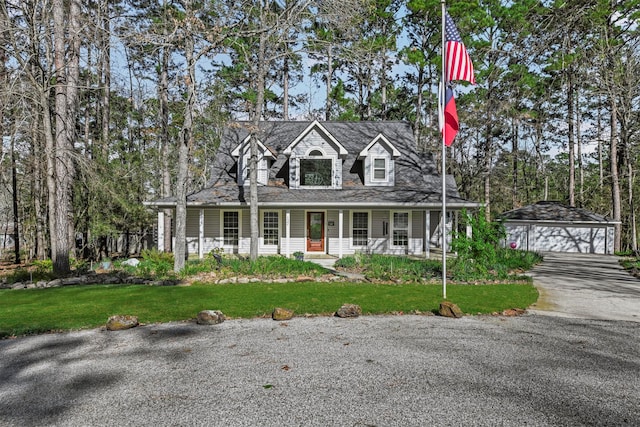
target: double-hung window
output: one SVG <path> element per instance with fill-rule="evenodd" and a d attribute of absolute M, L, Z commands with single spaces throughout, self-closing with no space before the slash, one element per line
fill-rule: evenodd
<path fill-rule="evenodd" d="M 279 241 L 279 216 L 277 211 L 264 211 L 263 214 L 263 237 L 264 245 L 278 245 Z"/>
<path fill-rule="evenodd" d="M 369 231 L 368 222 L 368 212 L 353 212 L 352 217 L 352 226 L 353 246 L 367 246 L 368 244 Z"/>
<path fill-rule="evenodd" d="M 240 225 L 239 218 L 239 211 L 223 211 L 223 237 L 225 246 L 237 246 L 239 239 L 239 229 Z"/>
<path fill-rule="evenodd" d="M 393 246 L 404 247 L 408 247 L 409 225 L 409 212 L 393 212 L 393 229 L 392 242 Z"/>
<path fill-rule="evenodd" d="M 372 182 L 382 182 L 388 180 L 387 175 L 387 159 L 383 158 L 372 158 Z"/>

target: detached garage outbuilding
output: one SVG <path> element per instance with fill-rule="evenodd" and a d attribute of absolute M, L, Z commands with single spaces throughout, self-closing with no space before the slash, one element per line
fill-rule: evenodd
<path fill-rule="evenodd" d="M 551 201 L 542 201 L 537 203 L 506 212 L 501 215 L 507 234 L 505 246 L 511 245 L 520 249 L 541 252 L 567 252 L 601 254 L 613 254 L 614 242 L 614 226 L 616 222 L 598 214 L 579 208 L 567 206 L 559 202 Z"/>

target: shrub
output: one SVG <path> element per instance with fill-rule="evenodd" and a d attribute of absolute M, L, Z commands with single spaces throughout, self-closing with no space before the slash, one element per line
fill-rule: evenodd
<path fill-rule="evenodd" d="M 152 278 L 163 278 L 173 276 L 174 258 L 172 253 L 162 252 L 155 250 L 144 250 L 140 253 L 142 258 L 136 267 L 126 265 L 118 264 L 118 268 L 123 270 L 130 274 L 134 274 L 141 277 Z"/>
<path fill-rule="evenodd" d="M 476 265 L 487 266 L 494 265 L 499 257 L 498 254 L 501 248 L 499 243 L 506 237 L 506 233 L 503 223 L 496 221 L 490 222 L 481 214 L 470 215 L 464 210 L 461 215 L 467 219 L 462 221 L 462 226 L 471 225 L 472 231 L 472 236 L 468 237 L 465 233 L 459 232 L 454 232 L 451 249 L 458 254 L 458 259 L 465 261 L 472 259 Z"/>
<path fill-rule="evenodd" d="M 174 257 L 173 253 L 169 252 L 161 252 L 155 249 L 148 250 L 144 250 L 140 253 L 143 260 L 147 260 L 153 262 L 166 262 L 172 264 L 174 263 Z"/>
<path fill-rule="evenodd" d="M 365 255 L 357 253 L 352 256 L 346 256 L 336 262 L 335 266 L 341 268 L 356 268 L 364 270 L 364 274 L 370 279 L 374 280 L 391 281 L 418 282 L 441 275 L 442 270 L 440 262 L 436 260 L 416 259 L 403 256 L 394 256 L 374 254 L 369 255 Z"/>
<path fill-rule="evenodd" d="M 43 260 L 35 260 L 31 263 L 34 268 L 34 274 L 40 274 L 38 275 L 52 273 L 53 271 L 53 264 L 51 259 L 47 259 Z"/>

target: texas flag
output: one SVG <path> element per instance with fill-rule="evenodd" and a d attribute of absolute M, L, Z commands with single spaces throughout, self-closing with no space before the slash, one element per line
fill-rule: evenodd
<path fill-rule="evenodd" d="M 452 89 L 447 85 L 445 88 L 444 106 L 442 111 L 441 124 L 441 130 L 443 133 L 445 146 L 450 147 L 459 129 L 459 121 Z"/>

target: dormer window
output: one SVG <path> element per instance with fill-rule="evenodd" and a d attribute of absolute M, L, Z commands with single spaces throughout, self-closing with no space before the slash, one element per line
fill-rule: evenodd
<path fill-rule="evenodd" d="M 238 175 L 238 185 L 249 185 L 250 165 L 250 137 L 246 137 L 244 141 L 233 150 L 232 155 L 237 159 Z M 269 178 L 269 168 L 275 157 L 273 152 L 258 140 L 257 143 L 258 148 L 257 167 L 258 177 L 257 175 L 259 185 L 266 185 Z"/>
<path fill-rule="evenodd" d="M 344 146 L 318 122 L 314 121 L 287 146 L 283 152 L 289 159 L 289 166 L 290 188 L 342 189 L 342 173 L 343 161 L 348 153 Z"/>
<path fill-rule="evenodd" d="M 358 158 L 363 162 L 364 176 L 364 186 L 393 186 L 395 182 L 395 165 L 396 159 L 400 157 L 400 153 L 388 139 L 384 135 L 380 134 L 375 138 L 359 153 Z"/>
<path fill-rule="evenodd" d="M 387 158 L 373 158 L 372 161 L 372 179 L 371 177 L 372 182 L 384 182 L 388 181 L 387 170 Z"/>
<path fill-rule="evenodd" d="M 300 186 L 327 187 L 332 185 L 333 158 L 329 157 L 326 157 L 321 150 L 314 148 L 308 153 L 306 157 L 300 159 Z"/>

